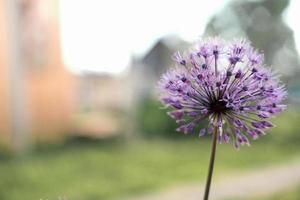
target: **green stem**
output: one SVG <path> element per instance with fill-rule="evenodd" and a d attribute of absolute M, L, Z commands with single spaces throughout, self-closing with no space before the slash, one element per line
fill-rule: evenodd
<path fill-rule="evenodd" d="M 211 154 L 210 158 L 209 169 L 206 184 L 205 189 L 204 200 L 208 200 L 210 188 L 213 172 L 214 167 L 215 155 L 216 151 L 217 137 L 218 132 L 217 131 L 217 127 L 214 128 L 212 143 L 211 150 Z"/>

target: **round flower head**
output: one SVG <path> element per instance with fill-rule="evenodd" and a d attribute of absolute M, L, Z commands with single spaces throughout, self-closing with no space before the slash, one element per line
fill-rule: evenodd
<path fill-rule="evenodd" d="M 195 129 L 199 132 L 199 136 L 203 136 L 207 133 L 211 133 L 213 129 L 217 129 L 218 141 L 228 142 L 232 139 L 236 149 L 245 144 L 249 145 L 249 137 L 255 139 L 260 135 L 264 134 L 264 130 L 274 126 L 267 119 L 282 111 L 286 107 L 280 103 L 285 99 L 287 94 L 285 89 L 276 76 L 270 69 L 265 67 L 263 54 L 254 49 L 246 40 L 237 40 L 227 43 L 217 38 L 208 38 L 197 43 L 193 49 L 183 54 L 178 52 L 174 54 L 173 58 L 176 63 L 176 67 L 171 69 L 163 75 L 159 83 L 162 103 L 172 110 L 168 113 L 179 125 L 178 131 L 185 133 L 191 132 Z M 207 128 L 197 129 L 199 123 L 205 119 L 209 120 Z"/>

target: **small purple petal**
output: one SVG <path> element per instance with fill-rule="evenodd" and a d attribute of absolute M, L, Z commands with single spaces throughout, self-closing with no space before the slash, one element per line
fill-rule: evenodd
<path fill-rule="evenodd" d="M 274 126 L 271 122 L 265 121 L 260 122 L 262 123 L 264 127 L 269 128 L 273 127 Z"/>
<path fill-rule="evenodd" d="M 261 122 L 257 121 L 251 123 L 253 127 L 260 129 L 263 129 L 264 127 L 264 126 Z"/>
<path fill-rule="evenodd" d="M 223 137 L 224 142 L 227 143 L 229 142 L 230 138 L 229 134 L 226 132 L 224 132 Z"/>
<path fill-rule="evenodd" d="M 186 114 L 190 117 L 194 117 L 199 116 L 199 112 L 198 112 L 192 111 L 194 112 L 189 112 Z"/>
<path fill-rule="evenodd" d="M 196 125 L 192 122 L 184 125 L 183 125 L 176 129 L 176 131 L 181 132 L 185 133 L 183 134 L 187 134 L 187 133 L 192 131 L 195 126 Z"/>
<path fill-rule="evenodd" d="M 184 114 L 184 112 L 180 111 L 175 111 L 171 112 L 166 113 L 174 119 L 178 120 L 182 118 Z"/>
<path fill-rule="evenodd" d="M 207 134 L 212 134 L 213 133 L 213 129 L 215 129 L 211 126 L 210 126 L 207 131 L 209 133 Z"/>
<path fill-rule="evenodd" d="M 182 65 L 186 65 L 186 60 L 181 56 L 180 52 L 175 52 L 177 53 L 174 53 L 173 57 L 174 61 L 175 61 Z"/>
<path fill-rule="evenodd" d="M 206 129 L 205 128 L 201 128 L 199 132 L 199 137 L 201 137 L 205 135 L 206 131 Z"/>
<path fill-rule="evenodd" d="M 256 130 L 254 129 L 250 129 L 248 132 L 248 133 L 254 140 L 258 138 L 258 134 Z"/>

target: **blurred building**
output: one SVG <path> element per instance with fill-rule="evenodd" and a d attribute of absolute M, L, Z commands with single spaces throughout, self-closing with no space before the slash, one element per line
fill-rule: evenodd
<path fill-rule="evenodd" d="M 142 98 L 152 93 L 155 88 L 160 77 L 173 63 L 172 58 L 173 53 L 177 51 L 181 51 L 186 50 L 189 44 L 181 39 L 177 37 L 173 36 L 169 36 L 160 39 L 146 53 L 140 57 L 135 57 L 132 59 L 130 76 L 131 75 L 134 82 L 134 93 L 136 97 Z"/>
<path fill-rule="evenodd" d="M 58 17 L 57 1 L 33 0 L 23 0 L 13 3 L 6 1 L 0 1 L 0 29 L 1 33 L 0 38 L 0 92 L 1 96 L 0 109 L 0 132 L 2 136 L 7 136 L 11 135 L 15 126 L 24 121 L 26 124 L 27 131 L 31 133 L 48 134 L 46 133 L 56 134 L 64 132 L 69 128 L 71 114 L 74 109 L 75 85 L 75 77 L 65 69 L 62 62 L 59 42 Z M 25 107 L 21 116 L 15 116 L 21 113 L 16 111 L 21 104 Z M 16 94 L 16 88 L 22 92 L 21 99 Z M 13 123 L 17 117 L 20 122 Z M 20 60 L 15 64 L 14 59 Z M 15 83 L 13 80 L 22 79 Z M 11 23 L 16 21 L 16 25 Z M 22 131 L 17 128 L 16 131 Z M 12 51 L 13 47 L 17 47 Z"/>
<path fill-rule="evenodd" d="M 4 3 L 4 1 L 0 1 L 0 33 L 1 31 L 0 40 L 0 90 L 1 101 L 0 102 L 0 129 L 1 135 L 2 135 L 9 132 L 10 130 L 9 124 L 10 120 L 9 107 L 9 98 L 8 75 L 9 71 L 8 64 L 8 37 L 7 28 L 6 11 Z"/>
<path fill-rule="evenodd" d="M 76 134 L 100 137 L 123 131 L 126 123 L 126 116 L 132 99 L 132 77 L 128 75 L 118 77 L 93 73 L 73 74 L 66 69 L 63 63 L 61 53 L 58 8 L 58 0 L 13 0 L 13 1 L 0 1 L 0 29 L 1 33 L 0 40 L 0 93 L 2 100 L 0 104 L 0 132 L 3 139 L 24 140 L 30 136 L 36 137 L 69 134 Z"/>
<path fill-rule="evenodd" d="M 128 118 L 128 113 L 131 108 L 132 98 L 132 82 L 129 75 L 119 76 L 113 76 L 106 74 L 88 73 L 84 73 L 77 76 L 76 98 L 75 99 L 76 109 L 72 119 L 73 125 L 72 132 L 76 134 L 100 137 L 105 137 L 109 135 L 116 134 L 124 131 Z"/>

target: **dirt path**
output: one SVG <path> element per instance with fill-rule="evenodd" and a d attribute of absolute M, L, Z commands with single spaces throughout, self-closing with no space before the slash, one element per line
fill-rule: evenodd
<path fill-rule="evenodd" d="M 246 196 L 253 196 L 266 195 L 274 193 L 277 191 L 285 189 L 295 185 L 300 184 L 300 160 L 299 158 L 284 164 L 268 167 L 262 169 L 258 169 L 254 171 L 240 173 L 233 176 L 229 176 L 220 178 L 214 182 L 213 182 L 211 190 L 210 199 L 215 200 L 221 200 L 242 199 Z M 125 199 L 128 200 L 201 200 L 203 195 L 204 187 L 203 183 L 195 183 L 171 189 L 167 191 L 154 194 L 150 194 L 138 197 L 130 198 Z"/>

